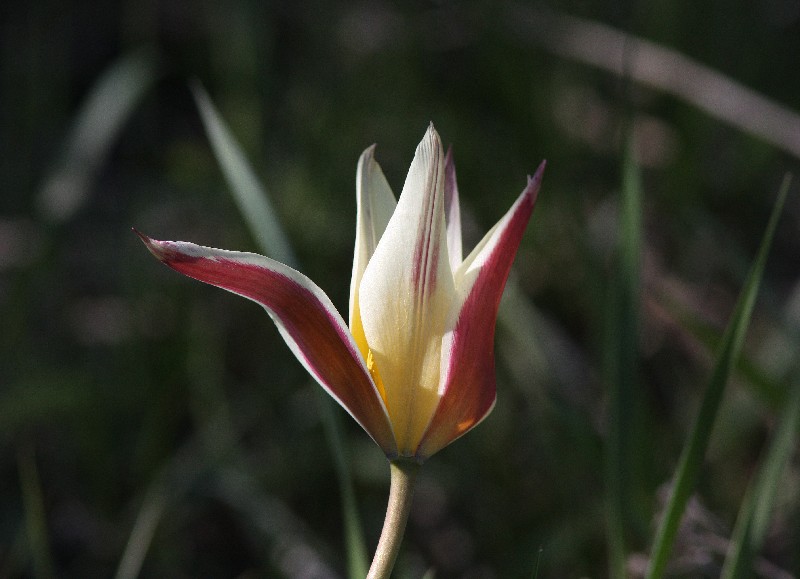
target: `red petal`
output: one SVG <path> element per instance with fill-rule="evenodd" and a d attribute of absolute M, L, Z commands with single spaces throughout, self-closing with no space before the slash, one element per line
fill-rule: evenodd
<path fill-rule="evenodd" d="M 494 358 L 494 333 L 497 314 L 504 287 L 520 242 L 532 212 L 541 181 L 544 163 L 539 169 L 509 213 L 509 219 L 497 232 L 499 237 L 486 247 L 488 254 L 479 256 L 480 270 L 463 304 L 454 329 L 443 341 L 443 363 L 447 360 L 448 367 L 443 375 L 442 398 L 418 449 L 417 457 L 425 459 L 467 432 L 485 418 L 493 407 L 496 397 Z"/>
<path fill-rule="evenodd" d="M 232 252 L 199 246 L 183 242 L 157 241 L 137 232 L 152 253 L 169 267 L 190 277 L 227 290 L 252 300 L 262 305 L 273 319 L 285 340 L 297 357 L 328 393 L 342 405 L 388 455 L 393 456 L 397 453 L 393 434 L 384 405 L 371 379 L 361 356 L 343 320 L 322 290 L 304 275 L 280 263 L 256 254 Z"/>

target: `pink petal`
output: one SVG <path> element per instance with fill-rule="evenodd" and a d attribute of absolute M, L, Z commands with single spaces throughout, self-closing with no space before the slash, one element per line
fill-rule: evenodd
<path fill-rule="evenodd" d="M 137 232 L 153 255 L 171 268 L 185 275 L 243 296 L 262 305 L 276 324 L 281 334 L 297 358 L 332 397 L 342 405 L 388 455 L 395 456 L 397 452 L 393 434 L 384 405 L 370 377 L 363 360 L 344 322 L 324 292 L 304 275 L 278 262 L 256 254 L 225 251 L 184 242 L 157 241 Z"/>
<path fill-rule="evenodd" d="M 494 332 L 497 313 L 505 284 L 518 247 L 532 212 L 540 185 L 545 164 L 542 163 L 524 191 L 506 215 L 464 262 L 462 271 L 455 277 L 462 280 L 458 290 L 464 297 L 455 327 L 443 340 L 442 351 L 443 378 L 440 390 L 442 396 L 438 407 L 417 451 L 417 458 L 425 459 L 467 432 L 484 419 L 493 408 L 496 397 L 494 362 Z"/>

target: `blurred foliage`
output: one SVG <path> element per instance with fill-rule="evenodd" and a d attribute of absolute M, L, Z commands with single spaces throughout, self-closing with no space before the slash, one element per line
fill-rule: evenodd
<path fill-rule="evenodd" d="M 259 307 L 175 275 L 156 263 L 129 230 L 232 249 L 256 250 L 211 150 L 189 87 L 192 79 L 202 82 L 258 173 L 306 273 L 346 312 L 355 222 L 354 182 L 357 157 L 372 142 L 391 185 L 399 192 L 415 147 L 430 120 L 454 149 L 465 221 L 467 248 L 505 212 L 541 159 L 549 160 L 540 200 L 515 265 L 497 333 L 498 407 L 480 428 L 430 460 L 423 469 L 397 576 L 418 578 L 433 567 L 437 577 L 531 577 L 599 577 L 608 576 L 604 459 L 611 389 L 601 369 L 609 346 L 604 326 L 618 235 L 623 127 L 630 122 L 642 179 L 641 279 L 635 376 L 637 408 L 629 502 L 624 510 L 626 562 L 633 577 L 642 574 L 663 498 L 703 395 L 716 346 L 756 253 L 782 177 L 798 167 L 798 158 L 669 94 L 553 52 L 527 10 L 545 7 L 634 34 L 689 56 L 772 100 L 793 119 L 800 110 L 800 4 L 795 0 L 609 3 L 569 2 L 311 2 L 201 1 L 3 2 L 0 18 L 0 577 L 124 577 L 123 553 L 148 577 L 338 577 L 345 573 L 342 513 L 335 471 L 313 385 Z M 674 553 L 672 576 L 718 577 L 739 512 L 793 390 L 799 389 L 800 305 L 798 226 L 800 207 L 795 185 L 779 225 L 741 360 L 724 399 Z M 800 576 L 800 461 L 796 440 L 773 489 L 776 507 L 753 561 L 759 577 Z M 387 496 L 388 472 L 383 455 L 342 412 L 357 498 L 369 548 L 377 541 Z"/>

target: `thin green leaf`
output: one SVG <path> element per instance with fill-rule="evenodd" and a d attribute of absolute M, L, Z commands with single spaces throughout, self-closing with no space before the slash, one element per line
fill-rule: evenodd
<path fill-rule="evenodd" d="M 48 535 L 45 508 L 40 479 L 37 468 L 34 447 L 32 443 L 26 442 L 19 447 L 17 460 L 19 469 L 20 483 L 24 505 L 29 548 L 33 564 L 33 576 L 39 579 L 47 579 L 55 577 Z"/>
<path fill-rule="evenodd" d="M 606 451 L 606 492 L 610 574 L 614 577 L 625 578 L 625 534 L 626 504 L 631 494 L 634 450 L 632 444 L 635 439 L 636 395 L 639 310 L 641 227 L 641 187 L 639 171 L 634 156 L 632 139 L 628 140 L 624 155 L 622 179 L 621 235 L 618 246 L 617 270 L 609 296 L 605 360 L 606 381 L 611 389 L 609 435 Z"/>
<path fill-rule="evenodd" d="M 138 576 L 158 525 L 168 503 L 167 492 L 159 478 L 156 483 L 151 485 L 138 512 L 133 528 L 128 538 L 124 552 L 117 569 L 114 579 L 136 579 Z"/>
<path fill-rule="evenodd" d="M 208 136 L 217 159 L 225 174 L 241 213 L 262 251 L 266 254 L 292 267 L 298 266 L 294 253 L 275 213 L 266 191 L 256 176 L 240 147 L 219 115 L 205 90 L 198 84 L 194 84 L 193 91 Z M 318 394 L 327 437 L 339 481 L 344 520 L 346 549 L 348 556 L 348 575 L 354 579 L 364 577 L 368 568 L 368 557 L 356 502 L 352 478 L 348 463 L 341 428 L 334 414 L 333 402 L 319 389 L 314 389 Z"/>
<path fill-rule="evenodd" d="M 155 59 L 149 50 L 139 50 L 120 59 L 100 77 L 83 104 L 70 130 L 66 145 L 53 173 L 46 179 L 38 200 L 39 207 L 45 217 L 53 221 L 64 221 L 74 215 L 88 199 L 91 183 L 110 152 L 113 143 L 139 103 L 158 77 L 158 69 Z"/>
<path fill-rule="evenodd" d="M 540 547 L 537 554 L 536 564 L 534 570 L 533 575 L 533 579 L 538 579 L 538 574 L 542 555 L 543 551 L 543 547 Z"/>
<path fill-rule="evenodd" d="M 752 573 L 752 558 L 762 547 L 768 528 L 768 524 L 774 507 L 775 497 L 783 474 L 795 448 L 800 424 L 800 381 L 795 381 L 773 440 L 767 452 L 762 465 L 747 491 L 738 516 L 729 551 L 721 575 L 722 579 L 736 579 L 748 576 Z M 787 176 L 782 187 L 788 190 L 790 180 Z"/>
<path fill-rule="evenodd" d="M 208 137 L 215 155 L 229 185 L 232 194 L 244 219 L 262 251 L 280 262 L 292 266 L 296 265 L 296 259 L 267 193 L 257 177 L 240 146 L 217 111 L 207 93 L 199 83 L 193 83 L 192 90 Z"/>
<path fill-rule="evenodd" d="M 780 191 L 762 240 L 757 257 L 749 273 L 723 337 L 718 354 L 700 410 L 680 459 L 666 511 L 657 531 L 647 575 L 647 579 L 655 579 L 663 577 L 677 531 L 688 500 L 695 486 L 698 473 L 703 461 L 728 378 L 735 364 L 742 346 L 762 277 L 769 250 L 788 191 L 788 182 L 785 181 Z"/>
<path fill-rule="evenodd" d="M 250 476 L 245 468 L 234 466 L 218 469 L 211 488 L 212 494 L 236 511 L 255 537 L 260 537 L 273 543 L 274 547 L 270 551 L 269 558 L 272 565 L 283 571 L 282 576 L 310 576 L 333 577 L 337 575 L 327 562 L 326 549 L 299 517 L 282 501 L 263 492 L 259 481 Z M 286 556 L 290 553 L 303 553 L 301 563 L 306 565 L 305 569 L 298 569 L 297 556 Z"/>
<path fill-rule="evenodd" d="M 736 579 L 751 576 L 753 572 L 752 565 L 753 557 L 763 545 L 774 504 L 777 490 L 780 486 L 782 476 L 796 446 L 798 430 L 800 423 L 800 382 L 796 382 L 790 400 L 785 408 L 774 439 L 769 448 L 763 463 L 757 475 L 747 492 L 738 516 L 729 551 L 721 575 L 721 579 Z"/>
<path fill-rule="evenodd" d="M 318 397 L 323 423 L 330 445 L 340 485 L 345 535 L 348 575 L 352 579 L 359 579 L 367 575 L 369 568 L 368 554 L 365 542 L 354 489 L 342 438 L 342 432 L 338 414 L 330 400 L 321 389 L 315 387 Z"/>

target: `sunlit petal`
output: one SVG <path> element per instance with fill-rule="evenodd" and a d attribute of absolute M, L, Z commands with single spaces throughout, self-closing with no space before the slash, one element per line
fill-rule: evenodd
<path fill-rule="evenodd" d="M 497 313 L 504 286 L 521 239 L 531 215 L 541 182 L 544 167 L 544 162 L 510 210 L 487 235 L 464 262 L 456 274 L 458 298 L 456 305 L 458 309 L 457 320 L 453 328 L 444 338 L 442 349 L 441 401 L 417 452 L 419 459 L 427 458 L 475 426 L 486 417 L 493 407 L 496 395 L 494 364 L 494 330 Z"/>
<path fill-rule="evenodd" d="M 394 211 L 397 203 L 389 185 L 380 167 L 374 158 L 375 144 L 363 152 L 358 162 L 356 182 L 357 196 L 357 223 L 355 247 L 350 292 L 350 330 L 365 360 L 368 354 L 368 348 L 361 320 L 359 306 L 359 287 L 363 274 Z"/>
<path fill-rule="evenodd" d="M 366 368 L 365 364 L 343 320 L 323 291 L 304 275 L 278 262 L 256 254 L 225 251 L 183 242 L 158 241 L 139 234 L 153 255 L 173 269 L 188 276 L 227 290 L 257 302 L 265 308 L 296 357 L 332 397 L 338 401 L 390 456 L 397 455 L 393 434 L 385 409 Z"/>
<path fill-rule="evenodd" d="M 365 271 L 360 288 L 360 312 L 374 367 L 378 369 L 385 389 L 387 407 L 401 454 L 413 454 L 438 402 L 441 342 L 449 309 L 454 298 L 454 282 L 448 259 L 444 204 L 444 157 L 439 136 L 431 126 L 418 147 L 396 209 Z"/>

